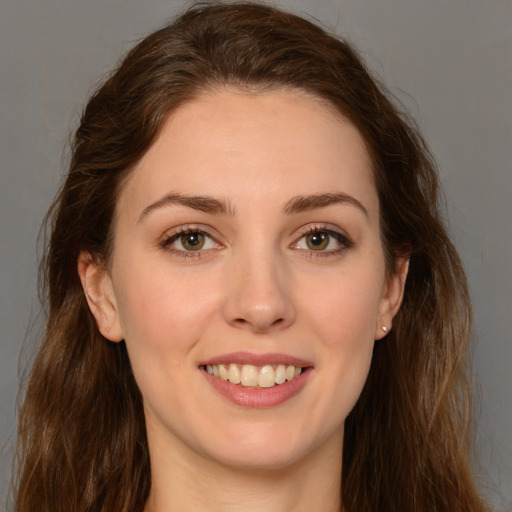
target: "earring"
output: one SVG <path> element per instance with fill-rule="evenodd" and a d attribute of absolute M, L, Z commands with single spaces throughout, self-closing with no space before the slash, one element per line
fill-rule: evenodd
<path fill-rule="evenodd" d="M 105 329 L 106 334 L 110 334 L 109 333 L 111 329 L 108 327 Z"/>
<path fill-rule="evenodd" d="M 387 326 L 384 325 L 381 327 L 384 332 L 387 333 L 388 333 L 388 329 L 389 330 Z"/>

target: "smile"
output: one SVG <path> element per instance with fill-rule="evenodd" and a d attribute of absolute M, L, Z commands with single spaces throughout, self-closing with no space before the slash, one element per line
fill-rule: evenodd
<path fill-rule="evenodd" d="M 216 392 L 232 403 L 242 407 L 261 408 L 275 407 L 289 401 L 301 392 L 314 375 L 314 365 L 309 361 L 283 354 L 253 354 L 245 352 L 237 352 L 216 357 L 199 363 L 199 368 L 206 380 Z"/>
<path fill-rule="evenodd" d="M 294 379 L 301 375 L 303 368 L 299 366 L 279 364 L 281 365 L 269 365 L 257 366 L 248 364 L 240 365 L 233 363 L 228 364 L 208 365 L 204 367 L 207 373 L 236 385 L 251 388 L 271 388 L 277 385 L 281 385 Z"/>

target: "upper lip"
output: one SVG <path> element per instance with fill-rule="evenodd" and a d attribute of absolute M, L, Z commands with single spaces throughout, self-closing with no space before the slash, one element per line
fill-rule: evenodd
<path fill-rule="evenodd" d="M 309 361 L 286 354 L 277 353 L 257 354 L 246 352 L 235 352 L 233 353 L 225 354 L 205 360 L 199 363 L 198 366 L 214 365 L 234 363 L 235 364 L 260 366 L 267 365 L 277 365 L 281 364 L 286 365 L 292 365 L 296 367 L 310 367 L 314 365 Z"/>

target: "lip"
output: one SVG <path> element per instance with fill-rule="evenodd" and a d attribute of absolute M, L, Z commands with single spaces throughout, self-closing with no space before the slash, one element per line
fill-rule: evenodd
<path fill-rule="evenodd" d="M 235 353 L 226 354 L 209 359 L 198 363 L 199 366 L 226 364 L 233 363 L 243 365 L 245 364 L 257 366 L 270 365 L 277 365 L 281 364 L 299 366 L 303 368 L 308 368 L 313 367 L 313 363 L 309 361 L 285 354 L 276 353 L 260 354 L 255 354 L 247 352 L 233 352 Z"/>
<path fill-rule="evenodd" d="M 274 353 L 261 355 L 244 352 L 237 352 L 212 358 L 198 364 L 199 369 L 208 383 L 212 386 L 215 391 L 232 403 L 242 407 L 255 408 L 269 408 L 281 405 L 299 394 L 306 385 L 313 371 L 313 366 L 311 362 L 287 355 Z M 256 366 L 284 364 L 298 366 L 305 368 L 301 375 L 290 381 L 268 388 L 247 388 L 208 374 L 205 369 L 206 365 L 216 365 L 229 363 L 240 364 L 250 364 Z"/>

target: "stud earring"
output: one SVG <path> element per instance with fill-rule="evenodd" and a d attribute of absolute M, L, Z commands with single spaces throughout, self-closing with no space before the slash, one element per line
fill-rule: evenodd
<path fill-rule="evenodd" d="M 388 327 L 384 325 L 381 327 L 384 332 L 387 333 L 389 329 L 388 328 Z"/>
<path fill-rule="evenodd" d="M 110 334 L 109 333 L 111 329 L 108 327 L 105 329 L 106 334 Z"/>

